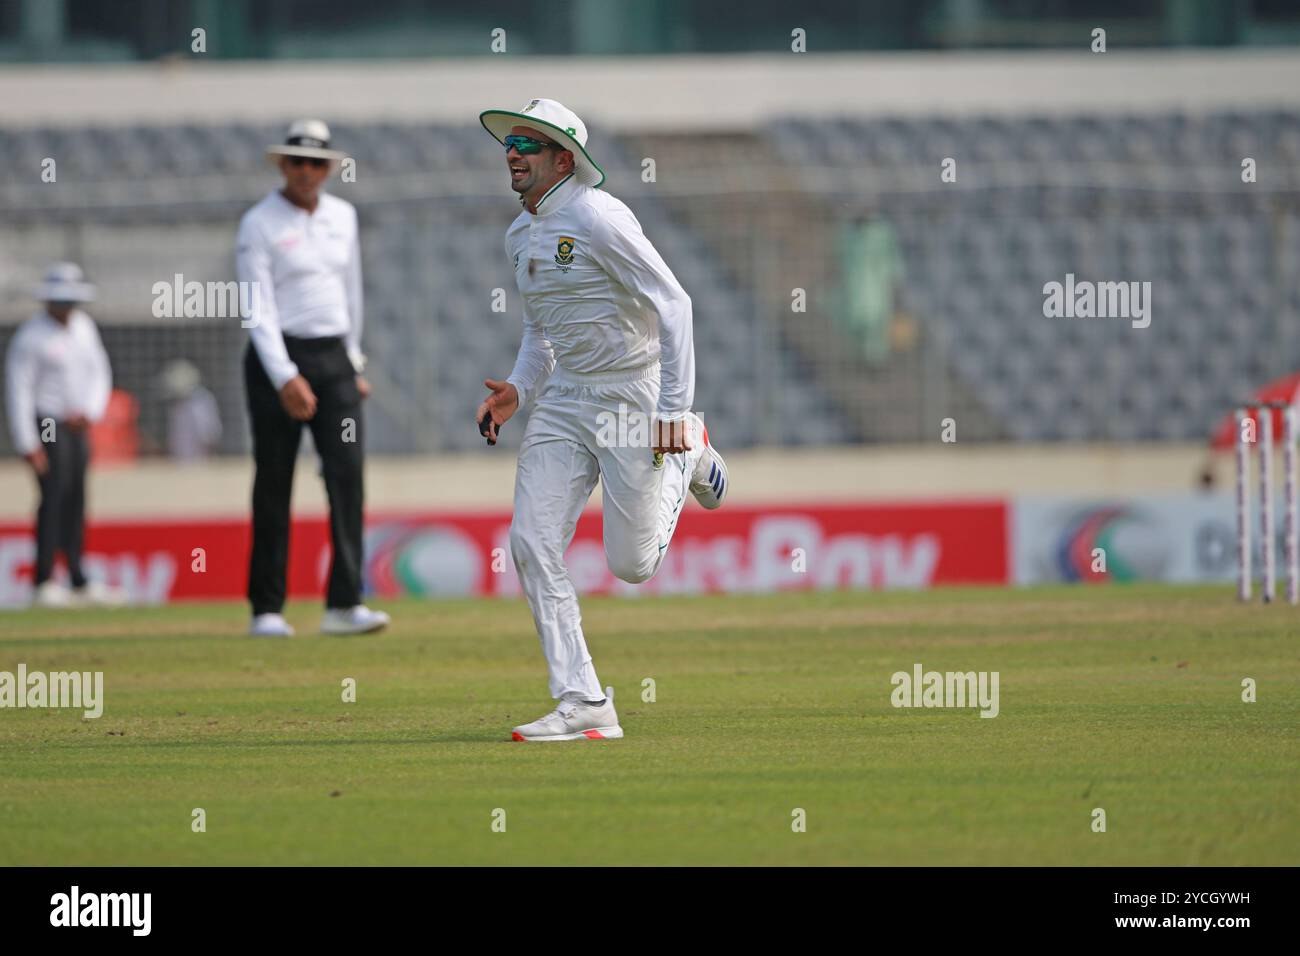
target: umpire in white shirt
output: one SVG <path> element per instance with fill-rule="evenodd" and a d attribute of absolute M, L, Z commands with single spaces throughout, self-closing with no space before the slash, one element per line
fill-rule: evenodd
<path fill-rule="evenodd" d="M 40 487 L 40 504 L 37 512 L 33 604 L 50 607 L 123 603 L 123 593 L 100 582 L 88 582 L 81 563 L 84 529 L 86 473 L 90 456 L 89 427 L 104 415 L 111 389 L 110 364 L 93 319 L 79 306 L 94 299 L 94 290 L 75 263 L 61 262 L 50 265 L 36 294 L 44 307 L 19 327 L 9 345 L 5 365 L 7 413 L 14 447 L 32 467 Z M 62 550 L 73 590 L 52 579 L 55 556 Z"/>
<path fill-rule="evenodd" d="M 267 156 L 284 176 L 284 187 L 271 191 L 242 217 L 237 237 L 237 269 L 240 282 L 253 284 L 251 315 L 245 318 L 252 336 L 243 364 L 256 465 L 252 509 L 253 534 L 248 590 L 253 616 L 249 632 L 254 636 L 287 637 L 294 632 L 281 614 L 286 592 L 292 482 L 303 424 L 309 426 L 320 457 L 329 503 L 333 550 L 322 634 L 371 633 L 388 625 L 389 616 L 361 604 L 363 525 L 363 461 L 362 404 L 370 389 L 362 374 L 362 281 L 356 210 L 351 204 L 321 190 L 344 154 L 329 148 L 330 130 L 319 120 L 298 120 L 290 126 L 285 144 L 268 147 Z"/>

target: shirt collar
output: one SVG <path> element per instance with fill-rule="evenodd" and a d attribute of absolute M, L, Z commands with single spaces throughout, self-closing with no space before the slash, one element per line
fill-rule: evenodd
<path fill-rule="evenodd" d="M 537 211 L 533 216 L 542 217 L 552 214 L 565 205 L 575 193 L 579 184 L 575 177 L 574 173 L 570 173 L 550 188 L 540 199 L 537 204 Z M 527 209 L 526 204 L 521 196 L 521 204 Z"/>
<path fill-rule="evenodd" d="M 73 323 L 82 311 L 80 307 L 72 309 L 67 323 L 65 324 L 56 319 L 42 306 L 36 314 L 37 318 L 43 320 L 51 328 L 58 331 L 65 331 L 70 330 Z"/>
<path fill-rule="evenodd" d="M 272 192 L 282 206 L 291 212 L 299 215 L 309 217 L 314 220 L 319 220 L 324 207 L 324 190 L 322 190 L 317 206 L 314 212 L 309 212 L 301 207 L 293 203 L 285 196 L 280 188 L 276 188 Z"/>

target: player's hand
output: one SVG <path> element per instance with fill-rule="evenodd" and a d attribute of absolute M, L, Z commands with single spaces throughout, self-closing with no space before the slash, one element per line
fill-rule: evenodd
<path fill-rule="evenodd" d="M 64 426 L 75 432 L 80 432 L 87 428 L 89 424 L 88 419 L 82 414 L 75 414 L 67 417 L 64 421 Z"/>
<path fill-rule="evenodd" d="M 308 421 L 315 415 L 317 407 L 317 399 L 309 384 L 302 375 L 298 375 L 285 384 L 279 391 L 280 403 L 290 417 L 299 421 Z"/>
<path fill-rule="evenodd" d="M 657 453 L 683 453 L 694 447 L 687 434 L 687 422 L 685 418 L 673 420 L 664 420 L 656 419 L 654 425 L 654 443 L 653 451 Z"/>
<path fill-rule="evenodd" d="M 23 456 L 38 477 L 44 477 L 47 473 L 49 469 L 48 458 L 43 448 L 38 448 Z"/>
<path fill-rule="evenodd" d="M 356 385 L 361 398 L 364 399 L 368 398 L 371 393 L 371 386 L 367 379 L 359 375 L 356 378 Z"/>
<path fill-rule="evenodd" d="M 490 445 L 496 444 L 501 426 L 513 416 L 519 407 L 519 393 L 514 384 L 487 379 L 483 383 L 492 393 L 479 405 L 475 415 L 476 422 Z"/>

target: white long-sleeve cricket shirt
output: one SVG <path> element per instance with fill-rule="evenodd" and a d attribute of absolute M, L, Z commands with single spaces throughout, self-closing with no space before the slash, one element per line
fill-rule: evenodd
<path fill-rule="evenodd" d="M 43 310 L 22 324 L 11 339 L 5 360 L 6 403 L 12 440 L 17 453 L 25 456 L 41 445 L 37 421 L 48 416 L 58 422 L 79 414 L 94 422 L 103 417 L 111 390 L 111 371 L 108 357 L 95 324 L 87 313 L 78 308 L 72 311 L 65 326 Z"/>
<path fill-rule="evenodd" d="M 691 300 L 643 232 L 637 219 L 623 202 L 603 191 L 583 185 L 571 175 L 554 186 L 538 201 L 536 214 L 523 210 L 508 230 L 505 242 L 523 302 L 524 333 L 515 366 L 508 379 L 519 391 L 522 406 L 556 366 L 575 373 L 608 372 L 637 369 L 661 361 L 658 417 L 674 421 L 689 411 L 693 403 L 695 372 Z"/>
<path fill-rule="evenodd" d="M 297 367 L 287 354 L 283 335 L 305 338 L 343 337 L 354 366 L 360 371 L 362 364 L 361 341 L 363 322 L 362 280 L 357 216 L 353 204 L 324 192 L 312 214 L 288 201 L 277 188 L 243 214 L 238 231 L 236 264 L 239 282 L 256 283 L 256 295 L 249 295 L 252 315 L 245 317 L 258 357 L 277 391 L 298 374 Z"/>

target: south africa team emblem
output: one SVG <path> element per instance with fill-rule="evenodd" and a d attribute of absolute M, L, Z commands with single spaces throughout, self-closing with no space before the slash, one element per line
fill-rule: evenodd
<path fill-rule="evenodd" d="M 564 266 L 568 266 L 572 264 L 574 259 L 573 252 L 575 241 L 574 237 L 565 237 L 563 236 L 558 238 L 557 252 L 553 260 L 559 265 Z"/>

